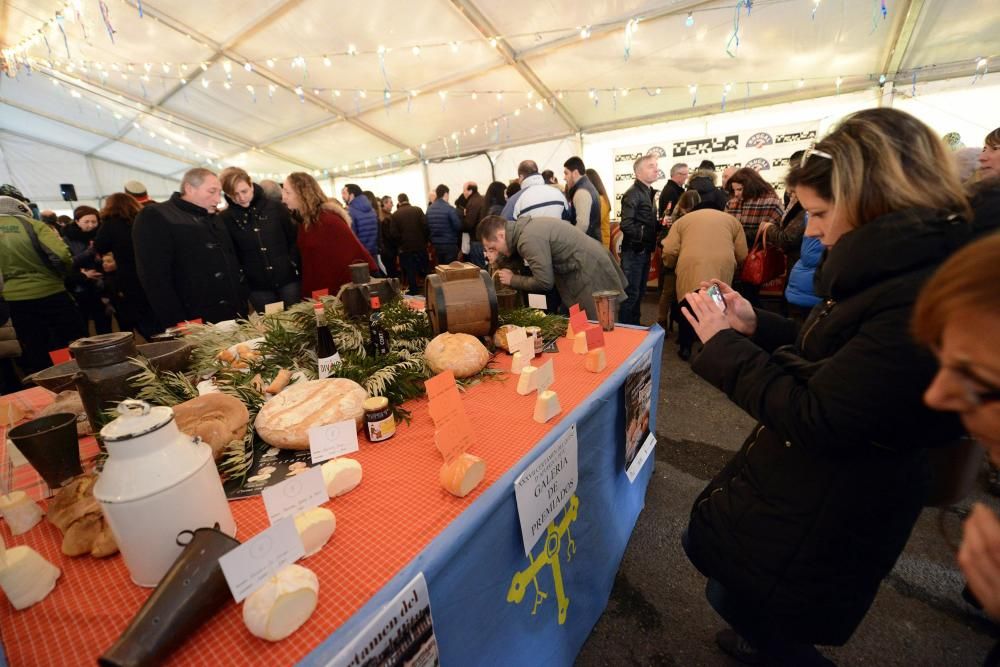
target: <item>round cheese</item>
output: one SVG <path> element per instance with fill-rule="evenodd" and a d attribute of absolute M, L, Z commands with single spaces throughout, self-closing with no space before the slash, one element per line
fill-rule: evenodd
<path fill-rule="evenodd" d="M 243 608 L 243 618 L 247 628 L 255 636 L 271 641 L 279 641 L 287 637 L 304 624 L 315 610 L 318 600 L 319 580 L 312 571 L 298 565 L 290 564 L 280 570 L 247 598 Z"/>
<path fill-rule="evenodd" d="M 470 377 L 483 370 L 489 361 L 490 355 L 485 346 L 476 337 L 463 333 L 442 333 L 430 341 L 425 350 L 425 358 L 427 366 L 436 374 L 451 369 L 457 379 Z"/>
<path fill-rule="evenodd" d="M 327 378 L 290 385 L 263 406 L 257 416 L 255 422 L 256 433 L 266 442 L 275 447 L 304 450 L 309 448 L 308 429 L 353 419 L 359 431 L 362 425 L 364 414 L 363 402 L 369 397 L 364 388 L 350 380 L 342 378 Z"/>

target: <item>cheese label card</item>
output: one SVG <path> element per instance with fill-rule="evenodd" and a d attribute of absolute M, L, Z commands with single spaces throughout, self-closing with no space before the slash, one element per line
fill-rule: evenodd
<path fill-rule="evenodd" d="M 219 558 L 219 564 L 232 594 L 237 603 L 241 602 L 285 566 L 294 562 L 304 555 L 304 547 L 291 516 L 278 521 L 263 531 Z"/>
<path fill-rule="evenodd" d="M 71 356 L 68 348 L 69 347 L 50 351 L 49 354 L 51 360 L 54 365 L 71 361 Z"/>
<path fill-rule="evenodd" d="M 311 292 L 312 299 L 317 300 L 324 296 L 329 296 L 329 289 L 325 288 L 323 289 L 315 290 Z"/>
<path fill-rule="evenodd" d="M 468 450 L 472 444 L 472 434 L 471 425 L 464 411 L 451 415 L 436 422 L 435 439 L 435 444 L 445 461 L 450 461 Z"/>
<path fill-rule="evenodd" d="M 584 331 L 588 323 L 586 313 L 583 311 L 578 311 L 570 315 L 569 320 L 569 324 L 572 328 L 574 334 Z"/>
<path fill-rule="evenodd" d="M 433 400 L 437 396 L 451 389 L 458 391 L 453 372 L 449 369 L 442 372 L 425 381 L 425 389 L 429 399 Z"/>
<path fill-rule="evenodd" d="M 554 382 L 554 367 L 553 360 L 549 359 L 548 361 L 539 367 L 535 375 L 539 394 L 549 388 Z"/>
<path fill-rule="evenodd" d="M 545 310 L 547 309 L 547 300 L 545 294 L 540 294 L 528 293 L 528 304 L 530 308 Z"/>
<path fill-rule="evenodd" d="M 605 344 L 602 327 L 597 324 L 590 324 L 584 329 L 586 340 L 588 350 L 593 350 L 604 346 Z"/>
<path fill-rule="evenodd" d="M 304 472 L 289 478 L 275 485 L 263 489 L 262 496 L 269 521 L 273 524 L 286 517 L 292 517 L 301 512 L 323 504 L 329 500 L 321 468 L 317 466 L 308 469 Z"/>
<path fill-rule="evenodd" d="M 535 336 L 530 336 L 519 343 L 516 349 L 512 348 L 513 351 L 520 352 L 524 360 L 529 361 L 535 357 Z"/>
<path fill-rule="evenodd" d="M 547 532 L 547 528 L 568 503 L 569 524 L 574 520 L 578 501 L 575 496 L 578 484 L 578 448 L 576 428 L 574 423 L 514 481 L 514 489 L 525 554 L 531 556 L 532 549 Z"/>
<path fill-rule="evenodd" d="M 267 315 L 279 313 L 284 311 L 284 303 L 280 301 L 278 302 L 270 303 L 265 305 L 264 315 Z"/>
<path fill-rule="evenodd" d="M 308 429 L 308 434 L 311 456 L 311 462 L 315 464 L 350 453 L 358 451 L 359 447 L 355 420 L 351 419 L 328 425 L 315 427 Z"/>
<path fill-rule="evenodd" d="M 578 303 L 571 305 L 569 308 L 569 315 L 571 316 L 575 314 L 576 313 L 581 312 L 582 308 L 581 310 L 579 303 Z"/>
<path fill-rule="evenodd" d="M 508 347 L 511 354 L 512 354 L 520 349 L 520 345 L 527 339 L 527 333 L 523 327 L 517 327 L 508 332 L 507 339 Z"/>

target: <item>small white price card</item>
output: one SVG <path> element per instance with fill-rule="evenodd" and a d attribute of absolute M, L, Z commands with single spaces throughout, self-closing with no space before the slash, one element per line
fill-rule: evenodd
<path fill-rule="evenodd" d="M 279 483 L 262 489 L 262 496 L 269 521 L 273 524 L 286 517 L 292 517 L 301 512 L 323 504 L 329 500 L 324 481 L 321 468 L 317 466 L 308 469 Z"/>
<path fill-rule="evenodd" d="M 530 308 L 545 310 L 547 309 L 547 300 L 545 294 L 540 294 L 528 293 L 528 304 Z"/>
<path fill-rule="evenodd" d="M 515 494 L 525 553 L 530 557 L 532 548 L 545 533 L 547 527 L 569 501 L 578 488 L 578 449 L 576 427 L 574 423 L 561 437 L 529 466 L 514 482 Z"/>
<path fill-rule="evenodd" d="M 548 361 L 538 368 L 535 375 L 535 379 L 537 383 L 538 392 L 541 393 L 550 387 L 554 382 L 554 367 L 553 360 L 549 359 Z"/>
<path fill-rule="evenodd" d="M 312 463 L 315 464 L 350 453 L 355 452 L 359 450 L 356 421 L 352 420 L 347 420 L 338 423 L 310 428 L 308 434 Z"/>
<path fill-rule="evenodd" d="M 650 433 L 632 461 L 632 465 L 626 469 L 626 474 L 630 482 L 633 484 L 639 472 L 655 448 L 656 440 L 654 435 Z"/>
<path fill-rule="evenodd" d="M 219 558 L 219 563 L 234 599 L 239 603 L 256 590 L 286 565 L 293 563 L 304 555 L 304 548 L 292 518 L 288 517 L 279 521 L 241 545 Z"/>
<path fill-rule="evenodd" d="M 512 354 L 519 350 L 520 345 L 527 339 L 527 331 L 522 327 L 516 327 L 508 332 L 507 339 L 508 348 Z"/>

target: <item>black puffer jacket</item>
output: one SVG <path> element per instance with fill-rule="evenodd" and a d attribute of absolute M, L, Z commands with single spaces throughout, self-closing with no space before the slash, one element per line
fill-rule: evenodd
<path fill-rule="evenodd" d="M 972 225 L 931 211 L 911 210 L 882 217 L 842 237 L 817 272 L 816 291 L 827 300 L 815 308 L 798 336 L 792 322 L 758 310 L 758 331 L 752 340 L 728 329 L 710 339 L 692 367 L 760 422 L 738 453 L 703 491 L 691 511 L 688 554 L 701 572 L 717 580 L 793 641 L 838 645 L 847 641 L 869 608 L 881 582 L 894 565 L 921 510 L 929 480 L 925 448 L 946 444 L 962 433 L 956 415 L 930 411 L 921 399 L 935 372 L 934 359 L 912 341 L 908 332 L 912 307 L 922 284 L 945 258 L 972 235 Z"/>
<path fill-rule="evenodd" d="M 268 198 L 259 185 L 253 184 L 254 196 L 247 208 L 240 206 L 227 196 L 228 208 L 220 214 L 231 238 L 245 275 L 250 290 L 276 290 L 285 285 L 299 280 L 299 275 L 296 239 L 296 228 L 287 209 L 283 203 Z"/>

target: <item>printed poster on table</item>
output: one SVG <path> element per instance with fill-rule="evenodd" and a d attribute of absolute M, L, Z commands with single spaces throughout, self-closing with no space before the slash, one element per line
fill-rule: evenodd
<path fill-rule="evenodd" d="M 254 438 L 251 464 L 245 475 L 235 478 L 227 479 L 223 485 L 228 499 L 235 500 L 259 496 L 265 488 L 272 486 L 309 470 L 312 464 L 310 450 L 291 450 L 272 447 L 259 438 Z"/>
<path fill-rule="evenodd" d="M 426 581 L 422 571 L 399 592 L 327 665 L 331 667 L 404 667 L 437 667 L 440 663 L 433 625 Z"/>
<path fill-rule="evenodd" d="M 634 362 L 626 378 L 623 386 L 625 405 L 625 469 L 629 470 L 640 449 L 650 434 L 650 423 L 652 388 L 652 350 L 648 350 Z"/>
<path fill-rule="evenodd" d="M 634 181 L 633 160 L 647 154 L 657 154 L 660 173 L 652 188 L 660 192 L 666 183 L 671 165 L 685 162 L 692 171 L 705 159 L 713 161 L 719 174 L 728 167 L 751 167 L 757 169 L 763 178 L 774 186 L 780 197 L 784 191 L 784 179 L 788 170 L 790 154 L 809 147 L 818 140 L 819 120 L 785 126 L 770 126 L 762 125 L 739 130 L 708 135 L 680 137 L 665 137 L 662 143 L 619 148 L 614 150 L 613 210 L 620 219 L 620 198 Z"/>

